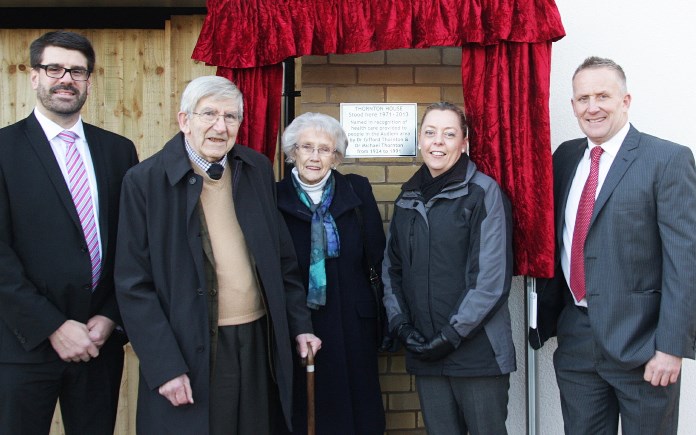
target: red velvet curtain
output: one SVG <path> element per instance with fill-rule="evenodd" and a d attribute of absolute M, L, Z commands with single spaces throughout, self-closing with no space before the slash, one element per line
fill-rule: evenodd
<path fill-rule="evenodd" d="M 465 47 L 462 52 L 462 79 L 467 115 L 471 123 L 470 144 L 470 156 L 482 171 L 497 180 L 513 204 L 515 267 L 515 273 L 547 278 L 553 274 L 554 227 L 553 222 L 553 183 L 551 165 L 549 114 L 549 94 L 550 80 L 549 67 L 537 67 L 551 64 L 551 42 L 530 44 L 524 43 L 503 42 L 496 45 Z"/>
<path fill-rule="evenodd" d="M 242 143 L 264 154 L 272 161 L 274 160 L 281 110 L 281 95 L 283 75 L 283 68 L 282 63 L 260 67 L 239 69 L 235 68 L 218 67 L 217 75 L 225 77 L 234 82 L 243 94 L 244 110 L 244 120 L 241 125 L 238 135 L 237 142 Z"/>
<path fill-rule="evenodd" d="M 565 35 L 554 0 L 207 0 L 208 13 L 192 57 L 213 65 L 231 68 L 246 68 L 276 64 L 291 56 L 355 53 L 402 48 L 420 48 L 434 46 L 462 46 L 468 43 L 490 45 L 505 41 L 534 43 L 557 40 Z"/>
<path fill-rule="evenodd" d="M 515 273 L 547 278 L 553 274 L 553 223 L 552 178 L 548 105 L 551 42 L 563 37 L 565 33 L 554 0 L 207 0 L 208 13 L 192 57 L 218 67 L 218 74 L 236 81 L 245 98 L 245 120 L 237 140 L 273 158 L 279 124 L 282 77 L 281 61 L 292 56 L 366 52 L 402 48 L 424 48 L 434 46 L 463 46 L 462 74 L 466 110 L 472 124 L 471 156 L 481 169 L 498 180 L 513 202 L 515 225 Z"/>

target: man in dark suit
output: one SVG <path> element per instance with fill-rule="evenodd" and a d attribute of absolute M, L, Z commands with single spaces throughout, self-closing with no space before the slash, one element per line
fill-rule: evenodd
<path fill-rule="evenodd" d="M 31 84 L 37 95 L 35 111 L 25 119 L 0 130 L 0 386 L 0 434 L 48 434 L 56 403 L 59 398 L 66 434 L 112 434 L 114 428 L 123 361 L 124 334 L 115 330 L 120 321 L 114 290 L 113 267 L 121 180 L 126 171 L 138 161 L 135 148 L 130 140 L 83 122 L 80 113 L 90 89 L 95 56 L 91 43 L 83 36 L 72 32 L 59 31 L 46 33 L 30 44 Z"/>
<path fill-rule="evenodd" d="M 556 228 L 556 271 L 554 279 L 540 283 L 539 328 L 530 330 L 530 343 L 538 349 L 549 336 L 558 333 L 558 346 L 554 358 L 566 434 L 617 434 L 619 415 L 623 432 L 629 434 L 677 434 L 681 358 L 694 358 L 696 333 L 696 173 L 692 152 L 686 147 L 639 132 L 627 121 L 631 99 L 622 67 L 610 60 L 590 56 L 574 73 L 572 105 L 580 127 L 587 137 L 563 143 L 553 155 Z"/>

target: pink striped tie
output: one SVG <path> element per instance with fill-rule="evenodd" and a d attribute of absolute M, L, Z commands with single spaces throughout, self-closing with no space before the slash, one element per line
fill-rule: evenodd
<path fill-rule="evenodd" d="M 586 293 L 584 254 L 584 247 L 594 207 L 596 191 L 598 184 L 600 159 L 603 149 L 599 146 L 595 146 L 591 152 L 591 162 L 590 173 L 587 179 L 580 197 L 576 218 L 571 248 L 570 277 L 570 284 L 571 290 L 577 302 L 585 297 Z"/>
<path fill-rule="evenodd" d="M 58 136 L 64 141 L 67 146 L 66 157 L 66 162 L 69 179 L 69 187 L 83 230 L 90 256 L 92 269 L 92 291 L 97 286 L 101 271 L 100 249 L 99 248 L 96 217 L 93 209 L 93 205 L 87 173 L 81 156 L 75 145 L 75 142 L 78 136 L 73 132 L 64 129 Z"/>

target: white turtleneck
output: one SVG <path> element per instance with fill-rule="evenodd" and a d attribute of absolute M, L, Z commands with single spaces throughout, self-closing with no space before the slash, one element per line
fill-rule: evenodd
<path fill-rule="evenodd" d="M 331 170 L 329 170 L 322 180 L 312 185 L 304 183 L 299 177 L 299 173 L 296 167 L 292 169 L 292 174 L 298 182 L 301 187 L 304 191 L 310 198 L 314 204 L 318 204 L 321 200 L 322 194 L 327 181 L 331 174 Z"/>

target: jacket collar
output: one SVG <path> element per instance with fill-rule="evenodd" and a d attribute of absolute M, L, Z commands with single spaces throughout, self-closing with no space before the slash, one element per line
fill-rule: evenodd
<path fill-rule="evenodd" d="M 65 208 L 77 229 L 81 231 L 82 227 L 70 192 L 62 172 L 57 162 L 49 141 L 43 129 L 34 112 L 25 119 L 25 132 L 31 146 L 37 155 Z M 103 252 L 107 252 L 108 239 L 107 234 L 109 197 L 107 171 L 107 157 L 104 152 L 105 148 L 100 142 L 101 136 L 96 134 L 97 128 L 83 122 L 81 128 L 90 153 L 96 178 L 97 194 L 99 198 L 99 221 Z"/>
<path fill-rule="evenodd" d="M 559 186 L 554 188 L 554 194 L 555 222 L 557 246 L 561 246 L 565 210 L 571 185 L 576 173 L 579 164 L 589 143 L 587 138 L 575 139 L 566 159 L 558 162 L 554 160 L 554 177 L 558 177 L 558 173 L 564 175 L 558 180 Z M 639 145 L 641 133 L 631 124 L 625 137 L 611 166 L 595 202 L 590 225 L 592 224 L 623 176 L 635 159 Z M 556 165 L 563 165 L 557 170 Z"/>
<path fill-rule="evenodd" d="M 615 158 L 611 166 L 596 200 L 590 225 L 595 221 L 597 216 L 628 169 L 636 158 L 640 140 L 640 132 L 631 125 L 628 133 L 623 141 Z"/>
<path fill-rule="evenodd" d="M 343 214 L 361 205 L 361 201 L 347 177 L 335 170 L 332 171 L 335 178 L 335 193 L 333 201 L 329 208 L 331 214 L 336 219 Z M 307 207 L 301 202 L 296 192 L 291 178 L 292 174 L 288 171 L 283 180 L 277 184 L 278 192 L 278 208 L 283 212 L 307 221 L 311 220 L 311 213 Z"/>
<path fill-rule="evenodd" d="M 456 197 L 468 193 L 468 184 L 477 172 L 477 168 L 475 164 L 467 155 L 461 157 L 466 159 L 466 172 L 462 171 L 456 174 L 452 174 L 452 178 L 445 186 L 440 193 L 436 194 L 429 202 L 430 203 L 437 198 L 448 197 Z M 402 188 L 401 198 L 417 199 L 421 197 L 418 178 L 418 174 L 414 174 L 414 176 L 405 183 Z"/>
<path fill-rule="evenodd" d="M 165 145 L 162 151 L 165 171 L 167 175 L 169 183 L 173 186 L 182 180 L 192 169 L 188 155 L 185 148 L 184 134 L 180 131 L 169 141 Z M 235 144 L 227 155 L 228 161 L 233 160 L 242 162 L 251 165 L 255 165 L 250 155 L 253 151 L 244 146 L 239 144 Z"/>

